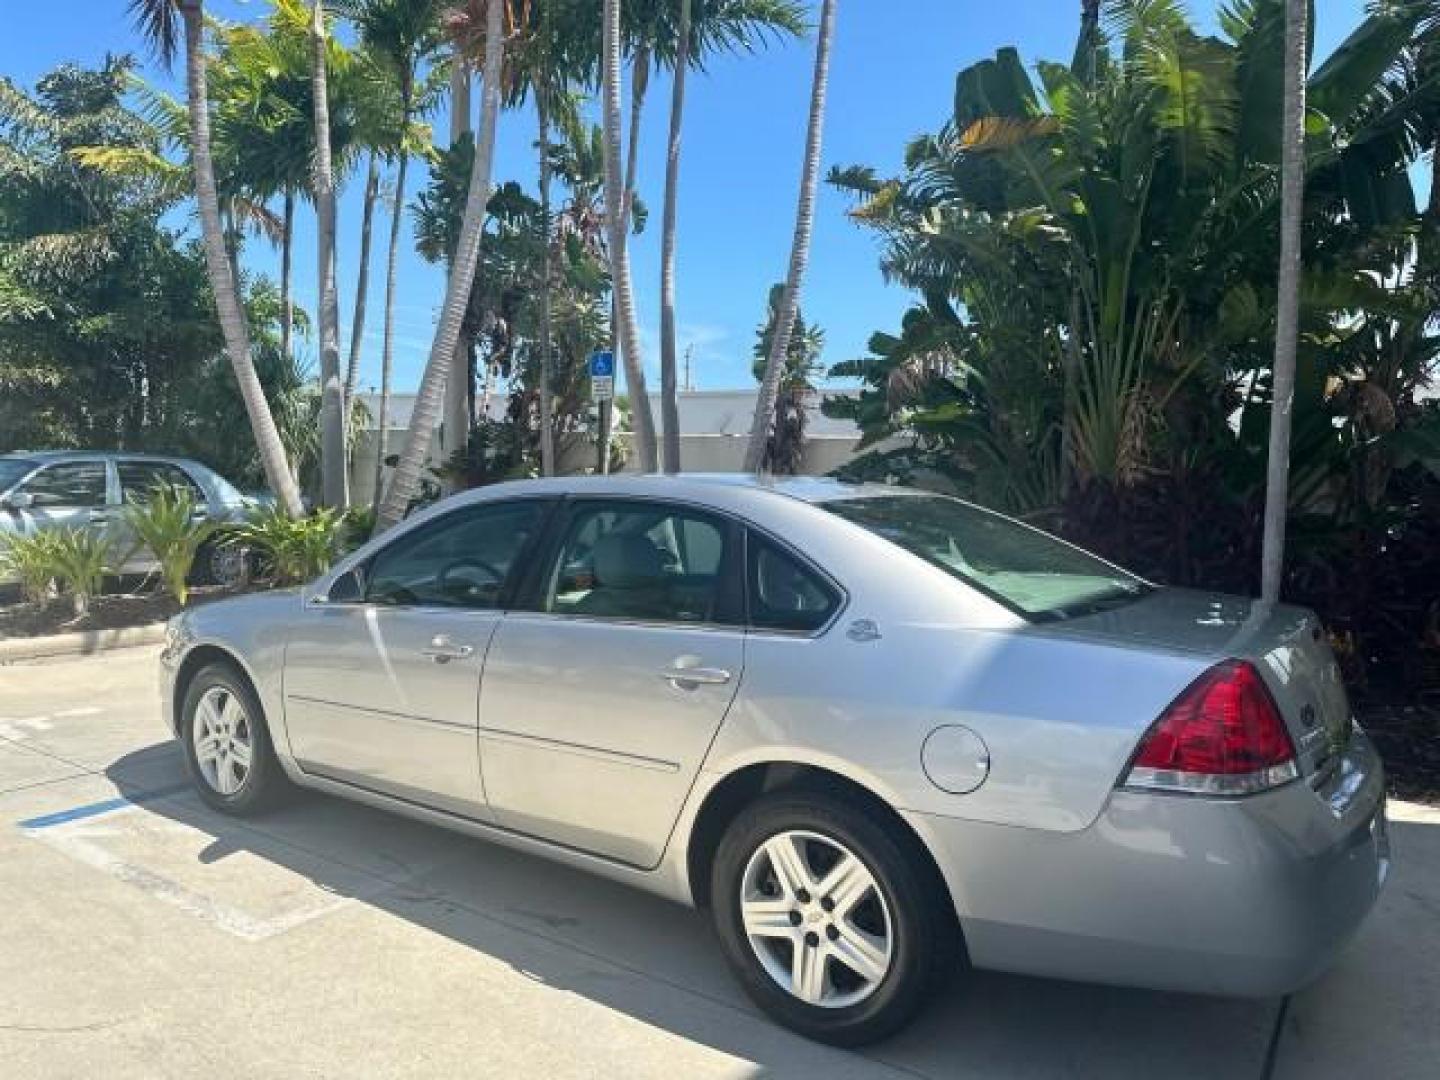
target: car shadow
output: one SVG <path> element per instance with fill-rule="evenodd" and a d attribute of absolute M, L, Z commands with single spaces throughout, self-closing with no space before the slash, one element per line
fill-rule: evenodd
<path fill-rule="evenodd" d="M 1258 1075 L 1274 1028 L 1278 1004 L 1137 991 L 982 972 L 965 972 L 899 1037 L 859 1052 L 842 1052 L 805 1041 L 764 1020 L 731 981 L 704 914 L 545 860 L 328 796 L 304 793 L 268 816 L 241 820 L 215 813 L 186 788 L 184 763 L 174 742 L 130 752 L 105 770 L 112 783 L 144 813 L 162 816 L 207 838 L 197 860 L 210 865 L 242 852 L 309 879 L 326 894 L 371 907 L 485 954 L 546 985 L 578 995 L 692 1042 L 753 1063 L 761 1074 L 972 1076 L 1201 1076 Z"/>

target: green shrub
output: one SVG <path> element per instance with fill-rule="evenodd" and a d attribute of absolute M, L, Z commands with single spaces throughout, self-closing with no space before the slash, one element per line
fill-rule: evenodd
<path fill-rule="evenodd" d="M 23 596 L 27 601 L 42 605 L 50 599 L 57 572 L 53 532 L 39 531 L 28 535 L 12 534 L 0 535 L 0 575 L 16 578 Z"/>
<path fill-rule="evenodd" d="M 374 530 L 376 515 L 373 507 L 352 507 L 343 514 L 340 520 L 338 550 L 339 554 L 348 554 L 363 545 L 371 536 Z"/>
<path fill-rule="evenodd" d="M 303 518 L 290 518 L 279 507 L 264 507 L 253 512 L 245 523 L 231 530 L 225 543 L 243 545 L 256 550 L 276 583 L 291 584 L 310 580 L 328 569 L 339 551 L 342 518 L 331 509 L 321 509 Z"/>
<path fill-rule="evenodd" d="M 134 499 L 124 508 L 124 518 L 138 543 L 149 549 L 159 563 L 161 576 L 167 589 L 182 606 L 188 597 L 188 579 L 198 551 L 215 529 L 212 523 L 194 518 L 195 502 L 189 491 L 164 484 L 154 487 L 145 501 Z"/>
<path fill-rule="evenodd" d="M 86 529 L 74 528 L 58 528 L 50 531 L 55 576 L 63 590 L 71 595 L 75 616 L 86 615 L 91 600 L 101 592 L 104 576 L 110 566 L 110 547 L 106 539 Z"/>

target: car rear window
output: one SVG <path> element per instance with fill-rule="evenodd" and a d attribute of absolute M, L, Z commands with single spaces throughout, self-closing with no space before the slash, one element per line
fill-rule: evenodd
<path fill-rule="evenodd" d="M 1032 621 L 1040 622 L 1081 616 L 1127 604 L 1147 594 L 1152 588 L 1140 579 L 1076 547 L 1029 526 L 956 499 L 927 495 L 899 495 L 850 498 L 821 503 L 824 509 L 864 527 L 952 575 Z"/>

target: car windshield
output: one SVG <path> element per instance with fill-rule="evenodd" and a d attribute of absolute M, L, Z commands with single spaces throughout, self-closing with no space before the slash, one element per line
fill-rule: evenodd
<path fill-rule="evenodd" d="M 1129 603 L 1149 592 L 1151 587 L 1140 579 L 1052 536 L 997 514 L 948 497 L 920 495 L 899 495 L 840 499 L 821 504 L 824 509 L 864 527 L 920 557 L 1035 622 L 1077 617 Z"/>
<path fill-rule="evenodd" d="M 35 463 L 29 460 L 12 458 L 6 459 L 0 457 L 0 492 L 6 491 L 36 467 Z"/>

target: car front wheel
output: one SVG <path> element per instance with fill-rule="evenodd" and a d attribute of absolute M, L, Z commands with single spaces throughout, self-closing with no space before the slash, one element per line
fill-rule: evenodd
<path fill-rule="evenodd" d="M 207 804 L 228 814 L 246 815 L 262 812 L 276 804 L 289 786 L 271 745 L 260 704 L 247 680 L 227 663 L 204 666 L 192 679 L 185 694 L 181 730 L 186 761 L 198 794 Z"/>
<path fill-rule="evenodd" d="M 919 1011 L 953 959 L 954 919 L 935 876 L 909 844 L 855 806 L 824 794 L 778 792 L 754 803 L 730 825 L 716 854 L 710 898 L 715 922 L 726 957 L 747 993 L 772 1017 L 807 1037 L 836 1045 L 855 1046 L 876 1041 L 896 1032 Z"/>

